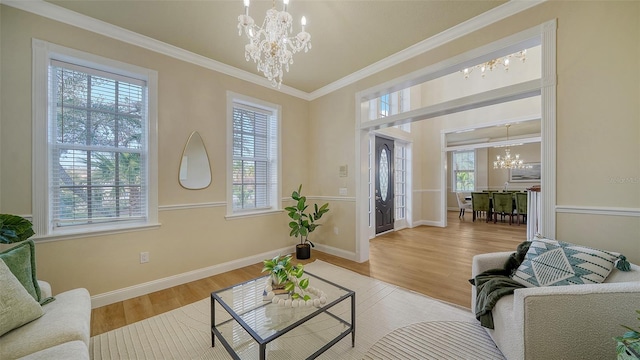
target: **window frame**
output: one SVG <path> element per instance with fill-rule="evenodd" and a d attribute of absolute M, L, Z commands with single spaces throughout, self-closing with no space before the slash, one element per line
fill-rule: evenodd
<path fill-rule="evenodd" d="M 409 187 L 409 170 L 408 168 L 410 160 L 409 155 L 409 144 L 407 143 L 396 140 L 394 146 L 394 156 L 395 160 L 394 173 L 394 193 L 395 197 L 394 202 L 395 222 L 403 222 L 402 227 L 407 227 L 408 208 L 407 204 L 408 200 L 408 196 L 407 191 Z"/>
<path fill-rule="evenodd" d="M 282 193 L 281 188 L 282 176 L 281 172 L 282 164 L 282 154 L 281 117 L 282 111 L 281 106 L 258 99 L 229 91 L 227 91 L 227 205 L 226 218 L 230 219 L 265 215 L 282 212 Z M 235 210 L 233 204 L 233 163 L 234 159 L 233 146 L 233 117 L 235 104 L 261 109 L 272 113 L 271 120 L 276 122 L 276 132 L 277 140 L 275 165 L 273 159 L 269 159 L 271 171 L 275 171 L 275 184 L 270 184 L 271 188 L 270 198 L 268 200 L 269 205 L 267 208 Z M 269 142 L 267 148 L 271 147 Z"/>
<path fill-rule="evenodd" d="M 465 150 L 455 151 L 451 153 L 451 162 L 452 192 L 456 193 L 457 192 L 471 192 L 475 191 L 476 187 L 476 182 L 477 164 L 476 160 L 477 156 L 475 149 L 473 150 Z M 456 164 L 455 160 L 456 154 L 465 154 L 468 153 L 472 153 L 474 158 L 473 163 L 473 170 L 457 170 L 455 164 Z M 466 189 L 460 190 L 457 187 L 457 173 L 473 173 L 473 182 L 471 191 Z"/>
<path fill-rule="evenodd" d="M 410 110 L 411 88 L 403 88 L 405 89 L 383 94 L 376 98 L 369 100 L 369 119 L 370 121 L 395 115 L 406 112 Z M 393 127 L 410 134 L 411 131 L 411 126 L 410 122 L 405 124 L 397 125 Z M 383 110 L 386 105 L 387 110 L 386 114 Z"/>
<path fill-rule="evenodd" d="M 157 154 L 157 72 L 152 70 L 91 54 L 33 38 L 32 43 L 32 74 L 33 78 L 32 89 L 32 133 L 33 137 L 32 150 L 32 211 L 35 239 L 57 240 L 61 239 L 102 235 L 125 231 L 159 227 L 158 219 Z M 145 81 L 147 93 L 147 132 L 142 153 L 147 162 L 143 176 L 146 180 L 146 215 L 144 219 L 77 225 L 66 227 L 54 227 L 52 221 L 52 196 L 49 185 L 51 162 L 50 152 L 52 148 L 49 143 L 50 129 L 49 117 L 51 109 L 50 96 L 53 86 L 49 81 L 49 68 L 52 60 L 57 60 Z"/>

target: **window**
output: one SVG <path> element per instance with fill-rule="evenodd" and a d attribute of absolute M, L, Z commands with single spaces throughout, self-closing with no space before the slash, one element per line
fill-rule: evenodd
<path fill-rule="evenodd" d="M 369 119 L 372 120 L 390 116 L 405 112 L 410 110 L 410 87 L 402 90 L 391 93 L 387 93 L 369 101 Z M 397 125 L 394 127 L 406 132 L 410 132 L 410 125 L 408 122 L 407 124 Z"/>
<path fill-rule="evenodd" d="M 384 94 L 386 95 L 382 95 L 379 99 L 379 102 L 378 117 L 386 117 L 390 115 L 391 115 L 391 103 L 390 94 Z"/>
<path fill-rule="evenodd" d="M 407 146 L 403 143 L 396 142 L 395 143 L 395 184 L 395 219 L 398 221 L 406 218 L 407 196 Z"/>
<path fill-rule="evenodd" d="M 463 192 L 474 191 L 475 187 L 475 152 L 472 150 L 468 151 L 452 152 L 452 166 L 453 192 Z"/>
<path fill-rule="evenodd" d="M 231 130 L 231 158 L 229 202 L 231 206 L 227 215 L 262 212 L 280 209 L 279 173 L 279 107 L 271 104 L 239 95 L 230 93 L 231 103 L 231 122 L 228 126 Z"/>
<path fill-rule="evenodd" d="M 37 235 L 43 237 L 100 231 L 119 230 L 124 228 L 157 225 L 157 190 L 154 184 L 156 177 L 155 130 L 155 72 L 40 41 L 34 40 L 34 116 L 36 131 L 34 138 L 34 192 L 33 201 L 34 225 Z"/>

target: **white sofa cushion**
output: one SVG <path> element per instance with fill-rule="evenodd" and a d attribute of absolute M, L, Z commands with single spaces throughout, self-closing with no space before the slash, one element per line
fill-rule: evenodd
<path fill-rule="evenodd" d="M 83 341 L 76 340 L 51 347 L 23 357 L 19 360 L 89 360 L 90 358 L 87 346 Z"/>
<path fill-rule="evenodd" d="M 90 336 L 91 302 L 90 295 L 86 289 L 75 289 L 56 295 L 56 300 L 43 306 L 44 315 L 38 319 L 6 334 L 0 338 L 0 359 L 12 359 L 22 357 L 57 345 L 76 340 L 81 341 L 88 347 Z"/>
<path fill-rule="evenodd" d="M 0 259 L 0 297 L 0 337 L 8 332 L 42 316 L 44 313 L 40 305 L 29 293 L 14 275 L 1 258 Z"/>
<path fill-rule="evenodd" d="M 519 354 L 521 350 L 521 344 L 514 343 L 515 333 L 522 331 L 522 328 L 519 323 L 514 320 L 514 295 L 506 295 L 497 302 L 492 312 L 494 327 L 494 329 L 489 329 L 485 328 L 488 333 L 506 358 L 514 358 L 511 354 Z"/>

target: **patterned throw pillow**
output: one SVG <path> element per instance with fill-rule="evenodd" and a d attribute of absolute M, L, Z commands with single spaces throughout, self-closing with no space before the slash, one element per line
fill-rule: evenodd
<path fill-rule="evenodd" d="M 549 286 L 602 283 L 612 270 L 620 254 L 554 240 L 544 239 L 534 239 L 523 261 L 512 277 L 516 281 L 528 287 Z"/>

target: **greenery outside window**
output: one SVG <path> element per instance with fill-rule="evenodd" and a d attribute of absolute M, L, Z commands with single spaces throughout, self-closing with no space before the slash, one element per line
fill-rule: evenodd
<path fill-rule="evenodd" d="M 452 173 L 453 185 L 452 183 L 453 192 L 470 192 L 475 191 L 475 150 L 470 150 L 468 151 L 458 151 L 452 153 Z"/>
<path fill-rule="evenodd" d="M 229 128 L 231 132 L 230 137 L 231 156 L 230 185 L 228 207 L 228 215 L 240 215 L 271 211 L 280 209 L 279 166 L 279 106 L 231 93 L 230 92 L 231 104 Z"/>
<path fill-rule="evenodd" d="M 34 165 L 33 223 L 38 237 L 121 230 L 125 228 L 157 225 L 156 151 L 155 114 L 156 82 L 157 74 L 153 71 L 125 64 L 34 39 L 34 106 L 36 110 L 34 115 Z M 46 197 L 38 197 L 42 192 Z"/>

